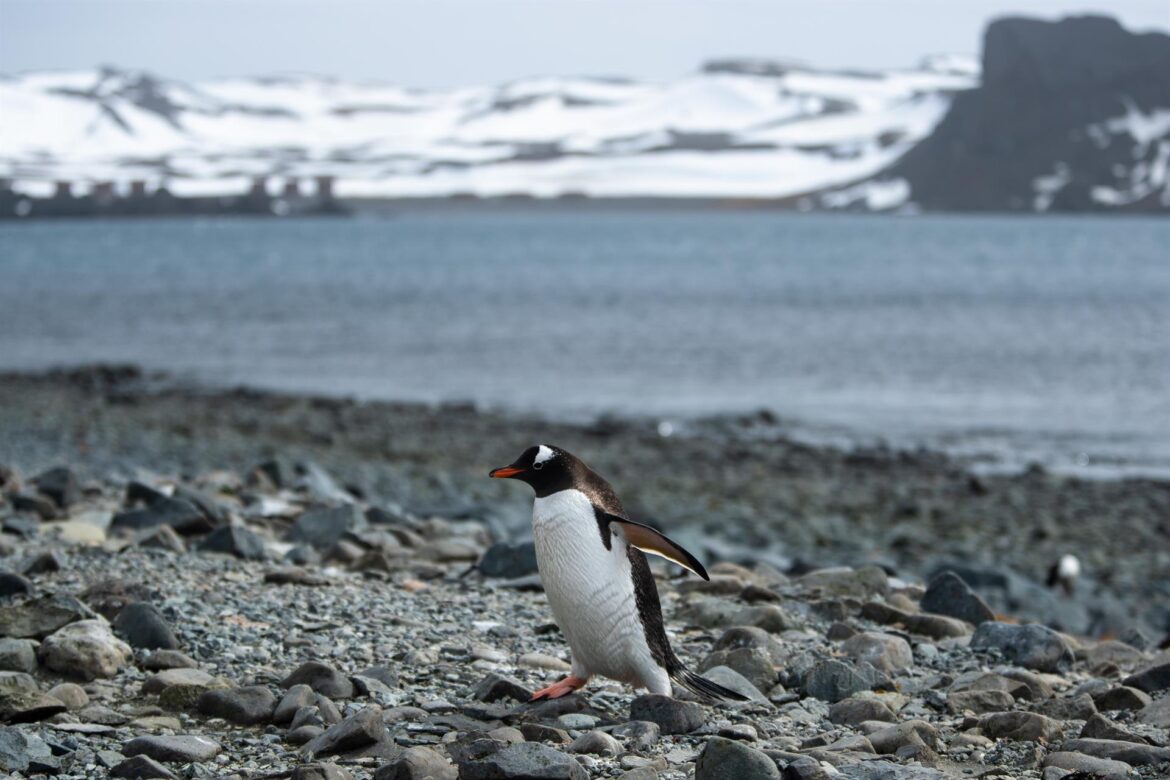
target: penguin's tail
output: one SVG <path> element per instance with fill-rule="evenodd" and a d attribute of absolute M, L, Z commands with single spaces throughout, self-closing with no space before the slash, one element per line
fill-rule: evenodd
<path fill-rule="evenodd" d="M 671 674 L 672 681 L 694 694 L 705 701 L 718 701 L 718 700 L 739 702 L 748 701 L 749 697 L 722 686 L 684 668 L 681 668 Z"/>

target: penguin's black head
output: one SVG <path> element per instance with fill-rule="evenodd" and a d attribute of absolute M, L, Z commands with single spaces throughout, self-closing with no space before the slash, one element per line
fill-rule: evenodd
<path fill-rule="evenodd" d="M 556 447 L 542 444 L 530 447 L 523 452 L 515 461 L 507 466 L 492 470 L 488 475 L 493 478 L 501 478 L 516 479 L 527 483 L 532 486 L 538 496 L 548 495 L 572 486 L 579 461 L 569 453 Z"/>

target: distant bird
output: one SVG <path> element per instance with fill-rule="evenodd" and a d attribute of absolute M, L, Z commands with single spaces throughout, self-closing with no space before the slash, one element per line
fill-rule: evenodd
<path fill-rule="evenodd" d="M 1081 565 L 1079 560 L 1075 555 L 1065 554 L 1050 567 L 1047 582 L 1048 587 L 1053 588 L 1060 586 L 1067 595 L 1071 595 L 1076 581 L 1081 573 Z"/>
<path fill-rule="evenodd" d="M 566 678 L 535 693 L 531 700 L 558 698 L 584 686 L 594 673 L 663 695 L 672 694 L 672 681 L 704 699 L 748 700 L 743 696 L 687 670 L 672 650 L 666 636 L 656 584 L 643 551 L 659 555 L 709 580 L 706 570 L 695 557 L 655 529 L 629 519 L 611 486 L 577 457 L 558 447 L 539 445 L 528 448 L 510 465 L 490 471 L 490 477 L 522 480 L 535 490 L 533 529 L 538 569 L 556 620 L 572 650 L 571 672 Z"/>

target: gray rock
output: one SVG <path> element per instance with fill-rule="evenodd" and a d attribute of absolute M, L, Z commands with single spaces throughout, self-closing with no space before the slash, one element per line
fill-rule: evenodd
<path fill-rule="evenodd" d="M 210 739 L 200 736 L 168 736 L 149 735 L 134 738 L 125 744 L 121 752 L 127 756 L 144 755 L 161 762 L 190 763 L 200 763 L 210 761 L 221 752 L 220 744 Z"/>
<path fill-rule="evenodd" d="M 894 673 L 907 668 L 913 664 L 913 653 L 908 643 L 900 637 L 876 632 L 862 632 L 844 641 L 841 648 L 846 655 L 857 661 L 864 661 L 880 671 L 888 673 Z"/>
<path fill-rule="evenodd" d="M 199 712 L 209 717 L 217 717 L 239 725 L 252 725 L 270 722 L 277 704 L 275 696 L 269 689 L 263 686 L 248 686 L 223 690 L 211 690 L 200 695 L 196 705 Z"/>
<path fill-rule="evenodd" d="M 1125 686 L 1118 686 L 1092 696 L 1096 707 L 1102 711 L 1125 710 L 1142 710 L 1152 702 L 1150 695 L 1136 688 Z"/>
<path fill-rule="evenodd" d="M 46 693 L 7 689 L 0 693 L 0 721 L 16 724 L 40 721 L 66 711 L 67 707 L 62 701 Z"/>
<path fill-rule="evenodd" d="M 333 547 L 348 532 L 362 530 L 367 526 L 367 520 L 359 508 L 351 503 L 342 506 L 310 509 L 297 518 L 288 536 L 289 541 L 307 543 L 318 549 L 327 549 Z"/>
<path fill-rule="evenodd" d="M 1136 736 L 1099 713 L 1095 713 L 1087 719 L 1079 734 L 1081 738 L 1086 738 L 1132 742 L 1146 744 L 1147 740 L 1141 737 Z"/>
<path fill-rule="evenodd" d="M 143 660 L 142 667 L 147 670 L 155 671 L 180 668 L 197 668 L 197 662 L 185 654 L 176 650 L 168 650 L 164 649 L 153 652 Z"/>
<path fill-rule="evenodd" d="M 1017 711 L 988 714 L 980 720 L 980 728 L 985 735 L 994 739 L 1002 738 L 1018 741 L 1043 741 L 1052 742 L 1061 738 L 1064 732 L 1060 723 L 1037 713 Z"/>
<path fill-rule="evenodd" d="M 73 622 L 93 617 L 93 613 L 75 597 L 61 595 L 46 595 L 18 605 L 0 607 L 0 635 L 17 638 L 42 638 Z"/>
<path fill-rule="evenodd" d="M 754 648 L 763 651 L 774 665 L 785 664 L 787 654 L 783 645 L 773 636 L 763 629 L 753 626 L 739 626 L 726 629 L 713 646 L 713 651 L 732 650 L 742 648 Z"/>
<path fill-rule="evenodd" d="M 667 696 L 656 694 L 646 694 L 635 698 L 631 703 L 630 720 L 650 721 L 656 723 L 663 734 L 685 734 L 693 732 L 704 725 L 707 719 L 706 709 L 701 704 L 680 701 Z"/>
<path fill-rule="evenodd" d="M 186 501 L 198 509 L 210 523 L 217 526 L 228 522 L 230 518 L 227 510 L 212 497 L 206 493 L 195 488 L 181 484 L 175 486 L 174 497 Z"/>
<path fill-rule="evenodd" d="M 85 680 L 112 677 L 132 659 L 132 653 L 130 647 L 113 635 L 105 621 L 95 619 L 71 623 L 45 638 L 40 649 L 41 658 L 47 668 L 65 675 Z"/>
<path fill-rule="evenodd" d="M 923 611 L 951 617 L 976 625 L 995 620 L 994 612 L 958 575 L 950 571 L 944 571 L 934 577 L 930 582 L 920 602 L 920 606 Z"/>
<path fill-rule="evenodd" d="M 831 780 L 829 775 L 817 759 L 807 756 L 801 756 L 790 761 L 783 773 L 783 780 Z"/>
<path fill-rule="evenodd" d="M 922 744 L 932 749 L 937 749 L 939 743 L 937 731 L 933 725 L 921 720 L 909 720 L 902 723 L 882 729 L 869 734 L 869 741 L 876 753 L 884 755 L 893 754 L 907 745 L 916 744 Z"/>
<path fill-rule="evenodd" d="M 126 605 L 118 614 L 114 621 L 114 628 L 132 648 L 177 650 L 181 645 L 161 612 L 154 604 L 139 601 Z"/>
<path fill-rule="evenodd" d="M 544 780 L 588 780 L 588 772 L 573 757 L 542 744 L 528 742 L 509 746 L 476 758 L 468 758 L 458 762 L 459 780 L 533 780 L 537 778 Z"/>
<path fill-rule="evenodd" d="M 58 516 L 58 507 L 52 500 L 45 496 L 33 493 L 18 492 L 9 494 L 8 499 L 13 509 L 19 512 L 24 512 L 34 514 L 42 520 L 51 520 Z"/>
<path fill-rule="evenodd" d="M 333 699 L 345 699 L 352 698 L 354 694 L 354 687 L 351 681 L 335 669 L 323 663 L 315 661 L 310 661 L 301 665 L 279 684 L 286 689 L 299 684 L 305 684 L 318 693 Z"/>
<path fill-rule="evenodd" d="M 631 720 L 616 726 L 611 730 L 613 735 L 626 741 L 636 752 L 652 747 L 659 741 L 661 730 L 656 722 Z"/>
<path fill-rule="evenodd" d="M 89 704 L 89 699 L 88 695 L 82 687 L 74 683 L 67 682 L 56 685 L 48 691 L 49 695 L 63 703 L 71 711 L 80 710 Z"/>
<path fill-rule="evenodd" d="M 348 770 L 330 762 L 304 764 L 295 768 L 290 776 L 290 780 L 353 780 L 353 776 Z"/>
<path fill-rule="evenodd" d="M 1124 685 L 1149 693 L 1170 689 L 1170 661 L 1163 656 L 1163 661 L 1149 666 L 1124 680 Z"/>
<path fill-rule="evenodd" d="M 258 535 L 246 527 L 235 525 L 223 525 L 213 531 L 204 539 L 199 548 L 203 552 L 214 552 L 227 554 L 247 560 L 262 560 L 266 558 L 266 549 L 263 539 Z"/>
<path fill-rule="evenodd" d="M 29 595 L 34 592 L 34 588 L 31 582 L 22 576 L 11 572 L 0 571 L 0 598 L 10 597 L 16 595 Z"/>
<path fill-rule="evenodd" d="M 738 741 L 715 736 L 709 738 L 695 764 L 695 780 L 722 780 L 726 778 L 736 778 L 736 780 L 781 780 L 781 773 L 774 761 L 761 751 Z"/>
<path fill-rule="evenodd" d="M 379 707 L 367 707 L 354 714 L 329 728 L 320 735 L 304 745 L 303 752 L 308 755 L 330 755 L 358 750 L 387 739 L 388 733 L 381 717 L 382 712 Z"/>
<path fill-rule="evenodd" d="M 1138 721 L 1144 724 L 1165 728 L 1170 728 L 1170 697 L 1165 697 L 1152 703 L 1139 713 L 1137 717 Z"/>
<path fill-rule="evenodd" d="M 289 688 L 275 708 L 272 718 L 272 722 L 279 725 L 290 724 L 299 709 L 315 706 L 317 695 L 307 684 L 296 684 Z"/>
<path fill-rule="evenodd" d="M 946 702 L 947 711 L 953 714 L 959 714 L 970 711 L 977 714 L 1008 711 L 1015 705 L 1015 700 L 1009 692 L 1001 690 L 965 690 L 948 694 Z"/>
<path fill-rule="evenodd" d="M 1090 756 L 1124 762 L 1136 766 L 1152 765 L 1170 761 L 1170 749 L 1125 741 L 1084 738 L 1065 740 L 1061 748 L 1064 751 L 1081 753 Z"/>
<path fill-rule="evenodd" d="M 69 467 L 55 467 L 41 473 L 31 480 L 39 492 L 49 498 L 60 508 L 67 508 L 81 500 L 80 484 L 74 472 Z"/>
<path fill-rule="evenodd" d="M 1077 696 L 1067 698 L 1053 699 L 1042 703 L 1036 708 L 1039 713 L 1057 720 L 1086 720 L 1097 712 L 1094 702 L 1089 694 L 1082 694 Z"/>
<path fill-rule="evenodd" d="M 1044 672 L 1060 672 L 1068 668 L 1074 660 L 1072 652 L 1057 632 L 1037 624 L 1017 625 L 986 621 L 977 628 L 969 643 L 972 650 L 996 651 L 1009 662 Z"/>
<path fill-rule="evenodd" d="M 549 742 L 566 745 L 572 742 L 568 732 L 563 729 L 538 723 L 521 723 L 520 728 L 521 733 L 528 742 Z M 656 729 L 658 724 L 652 724 Z"/>
<path fill-rule="evenodd" d="M 489 673 L 477 684 L 473 695 L 476 700 L 490 703 L 506 698 L 521 702 L 528 702 L 532 696 L 532 692 L 514 680 L 495 673 Z"/>
<path fill-rule="evenodd" d="M 215 678 L 206 672 L 196 668 L 175 668 L 161 671 L 145 679 L 141 688 L 143 694 L 159 694 L 173 686 L 187 686 L 207 689 L 215 685 Z"/>
<path fill-rule="evenodd" d="M 768 701 L 767 697 L 754 685 L 740 673 L 726 666 L 715 666 L 704 671 L 702 676 L 710 681 L 742 695 L 755 702 L 764 703 Z"/>
<path fill-rule="evenodd" d="M 305 725 L 294 729 L 290 729 L 285 738 L 286 742 L 296 745 L 304 745 L 320 736 L 324 733 L 324 729 L 320 726 L 314 725 Z"/>
<path fill-rule="evenodd" d="M 492 577 L 515 578 L 537 573 L 537 568 L 534 543 L 530 541 L 516 544 L 505 542 L 498 542 L 487 549 L 477 564 L 478 570 L 485 576 Z"/>
<path fill-rule="evenodd" d="M 879 595 L 884 596 L 889 593 L 889 584 L 887 574 L 878 566 L 866 566 L 856 570 L 846 567 L 825 568 L 810 572 L 797 579 L 796 583 L 806 590 L 813 591 L 828 597 L 866 599 Z"/>
<path fill-rule="evenodd" d="M 1088 756 L 1078 753 L 1061 751 L 1048 754 L 1045 758 L 1044 767 L 1054 767 L 1058 769 L 1084 773 L 1097 780 L 1127 780 L 1132 775 L 1132 767 L 1128 764 L 1122 762 Z"/>
<path fill-rule="evenodd" d="M 10 772 L 55 772 L 59 763 L 48 744 L 39 736 L 20 727 L 0 727 L 0 769 Z"/>
<path fill-rule="evenodd" d="M 712 668 L 722 666 L 730 668 L 746 679 L 754 687 L 760 691 L 768 691 L 776 684 L 778 676 L 766 651 L 755 647 L 738 648 L 714 651 L 705 658 L 698 668 L 701 674 Z"/>
<path fill-rule="evenodd" d="M 166 780 L 177 780 L 177 776 L 153 759 L 145 755 L 136 755 L 122 761 L 110 769 L 110 777 L 119 778 L 128 778 L 132 780 L 144 780 L 148 778 Z"/>
<path fill-rule="evenodd" d="M 37 667 L 36 653 L 37 643 L 29 639 L 0 638 L 0 670 L 30 673 L 36 672 Z"/>
<path fill-rule="evenodd" d="M 953 780 L 953 775 L 935 769 L 919 766 L 911 766 L 892 764 L 885 761 L 873 761 L 871 762 L 847 765 L 840 768 L 835 780 Z"/>
<path fill-rule="evenodd" d="M 198 508 L 189 502 L 178 498 L 166 497 L 146 507 L 124 511 L 115 515 L 111 522 L 111 529 L 118 530 L 138 531 L 162 525 L 168 525 L 181 535 L 203 534 L 212 531 L 215 527 Z"/>
<path fill-rule="evenodd" d="M 802 689 L 806 695 L 832 703 L 848 698 L 862 691 L 880 688 L 894 688 L 889 680 L 868 664 L 863 662 L 855 665 L 835 659 L 828 659 L 817 662 L 806 674 L 801 684 Z"/>
<path fill-rule="evenodd" d="M 829 720 L 835 724 L 857 726 L 866 721 L 875 722 L 897 722 L 897 716 L 882 702 L 875 699 L 852 697 L 832 704 L 829 709 Z"/>
<path fill-rule="evenodd" d="M 428 747 L 422 746 L 407 747 L 400 755 L 378 769 L 374 776 L 374 780 L 456 780 L 457 770 L 443 755 Z"/>
<path fill-rule="evenodd" d="M 186 546 L 183 540 L 175 530 L 168 525 L 160 525 L 143 529 L 135 533 L 132 539 L 132 544 L 139 547 L 169 550 L 176 553 L 182 553 L 186 551 Z"/>
<path fill-rule="evenodd" d="M 571 743 L 567 749 L 569 753 L 605 756 L 617 756 L 623 752 L 622 744 L 612 736 L 602 731 L 594 730 L 584 733 Z"/>

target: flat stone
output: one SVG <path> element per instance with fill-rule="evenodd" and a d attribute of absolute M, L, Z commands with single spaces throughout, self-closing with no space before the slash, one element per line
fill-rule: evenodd
<path fill-rule="evenodd" d="M 179 685 L 200 687 L 206 690 L 216 685 L 216 679 L 203 670 L 191 668 L 175 668 L 164 670 L 145 679 L 141 689 L 143 694 L 159 694 L 169 687 Z"/>
<path fill-rule="evenodd" d="M 950 571 L 944 571 L 934 577 L 930 582 L 920 602 L 920 608 L 925 612 L 934 613 L 958 619 L 977 626 L 984 622 L 995 620 L 995 614 L 987 604 L 973 592 L 962 578 Z"/>
<path fill-rule="evenodd" d="M 680 701 L 667 696 L 656 694 L 647 694 L 636 697 L 631 703 L 630 720 L 650 721 L 656 723 L 663 734 L 685 734 L 693 732 L 704 725 L 707 719 L 707 711 L 701 704 Z"/>
<path fill-rule="evenodd" d="M 41 737 L 18 726 L 0 727 L 0 769 L 9 772 L 29 772 L 34 774 L 49 772 L 56 773 L 59 764 L 50 747 Z"/>
<path fill-rule="evenodd" d="M 1057 632 L 1037 624 L 1018 625 L 994 622 L 986 622 L 977 627 L 969 645 L 972 650 L 996 651 L 1009 662 L 1043 672 L 1061 672 L 1068 668 L 1074 660 L 1072 652 Z"/>
<path fill-rule="evenodd" d="M 1008 692 L 1001 690 L 967 690 L 948 694 L 946 704 L 947 711 L 953 714 L 960 714 L 964 712 L 972 712 L 977 714 L 1007 711 L 1015 705 L 1015 699 Z"/>
<path fill-rule="evenodd" d="M 483 756 L 458 762 L 459 780 L 503 780 L 539 778 L 550 780 L 588 780 L 589 775 L 582 765 L 569 755 L 542 744 L 528 742 L 507 746 Z"/>
<path fill-rule="evenodd" d="M 1041 741 L 1052 742 L 1060 739 L 1064 734 L 1060 723 L 1037 713 L 1016 711 L 990 714 L 983 717 L 980 721 L 980 728 L 986 736 L 996 739 L 1002 738 L 1018 741 Z"/>
<path fill-rule="evenodd" d="M 0 635 L 16 638 L 42 638 L 71 623 L 93 617 L 93 613 L 75 597 L 61 595 L 45 595 L 22 604 L 0 607 Z"/>
<path fill-rule="evenodd" d="M 49 669 L 78 679 L 89 680 L 112 677 L 132 659 L 131 648 L 112 634 L 108 625 L 101 619 L 80 621 L 67 625 L 44 639 L 40 649 L 41 659 Z"/>
<path fill-rule="evenodd" d="M 134 602 L 123 607 L 114 621 L 114 628 L 126 641 L 131 647 L 143 649 L 159 649 L 176 650 L 180 647 L 180 643 L 159 609 L 153 604 L 146 602 Z"/>
<path fill-rule="evenodd" d="M 695 764 L 694 780 L 723 780 L 727 778 L 736 778 L 736 780 L 781 780 L 782 775 L 775 762 L 764 753 L 740 741 L 715 736 L 709 738 Z"/>
<path fill-rule="evenodd" d="M 1079 734 L 1080 738 L 1086 738 L 1132 742 L 1146 744 L 1148 743 L 1146 739 L 1132 734 L 1128 731 L 1099 713 L 1095 713 L 1087 719 Z"/>
<path fill-rule="evenodd" d="M 847 698 L 862 691 L 879 688 L 893 688 L 892 684 L 874 668 L 866 663 L 852 664 L 836 659 L 825 659 L 817 662 L 805 675 L 801 684 L 806 695 L 832 703 Z"/>
<path fill-rule="evenodd" d="M 878 595 L 883 596 L 889 594 L 889 583 L 887 575 L 879 566 L 867 566 L 855 570 L 847 567 L 824 568 L 810 572 L 797 579 L 796 583 L 805 590 L 814 591 L 826 596 L 841 598 L 846 597 L 865 599 Z"/>
<path fill-rule="evenodd" d="M 0 693 L 0 721 L 16 724 L 41 721 L 67 710 L 67 706 L 60 700 L 46 693 L 9 690 Z"/>
<path fill-rule="evenodd" d="M 1062 746 L 1062 751 L 1081 753 L 1090 756 L 1124 762 L 1134 766 L 1140 766 L 1170 762 L 1170 748 L 1164 748 L 1123 741 L 1080 738 L 1065 741 Z"/>
<path fill-rule="evenodd" d="M 1084 773 L 1097 780 L 1128 780 L 1132 774 L 1132 767 L 1127 763 L 1094 757 L 1072 752 L 1061 751 L 1048 754 L 1044 760 L 1044 766 L 1075 772 Z"/>
<path fill-rule="evenodd" d="M 330 755 L 358 750 L 387 739 L 388 735 L 386 727 L 381 718 L 382 710 L 378 707 L 367 707 L 354 714 L 329 728 L 319 736 L 304 745 L 303 752 L 308 755 Z"/>
<path fill-rule="evenodd" d="M 315 691 L 332 699 L 345 699 L 352 698 L 354 694 L 354 687 L 351 681 L 335 669 L 323 663 L 315 661 L 310 661 L 301 665 L 279 684 L 284 688 L 290 688 L 295 685 L 302 684 L 307 685 Z"/>
<path fill-rule="evenodd" d="M 127 756 L 145 755 L 158 761 L 170 763 L 203 763 L 211 760 L 222 751 L 220 744 L 203 736 L 167 736 L 151 735 L 137 737 L 127 742 L 122 751 Z"/>
<path fill-rule="evenodd" d="M 842 651 L 849 657 L 857 661 L 864 661 L 880 671 L 891 674 L 910 667 L 913 663 L 913 653 L 908 643 L 900 637 L 876 632 L 862 632 L 844 641 L 841 646 Z"/>
<path fill-rule="evenodd" d="M 153 759 L 145 755 L 137 755 L 126 759 L 110 769 L 110 777 L 119 778 L 128 778 L 132 780 L 144 780 L 148 778 L 166 780 L 177 780 L 177 776 Z"/>
<path fill-rule="evenodd" d="M 884 755 L 893 754 L 906 745 L 920 743 L 932 749 L 936 749 L 939 743 L 937 731 L 933 725 L 925 721 L 919 720 L 910 720 L 882 729 L 867 736 L 875 752 Z"/>
<path fill-rule="evenodd" d="M 207 691 L 199 697 L 196 707 L 201 714 L 210 717 L 217 717 L 239 725 L 253 725 L 271 722 L 277 702 L 274 694 L 265 686 L 247 686 L 245 687 Z"/>
<path fill-rule="evenodd" d="M 180 651 L 161 649 L 152 653 L 143 660 L 142 667 L 147 670 L 154 671 L 182 668 L 196 668 L 198 665 L 196 661 Z"/>

